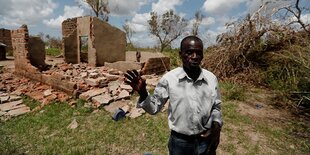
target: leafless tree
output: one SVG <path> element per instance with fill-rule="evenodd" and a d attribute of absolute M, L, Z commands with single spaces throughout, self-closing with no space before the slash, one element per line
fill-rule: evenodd
<path fill-rule="evenodd" d="M 94 12 L 96 16 L 96 17 L 100 18 L 105 21 L 108 22 L 109 18 L 110 11 L 109 6 L 109 1 L 107 0 L 83 0 L 83 2 L 87 3 L 92 9 Z"/>
<path fill-rule="evenodd" d="M 132 38 L 132 36 L 135 32 L 130 26 L 130 24 L 128 20 L 125 20 L 125 22 L 123 26 L 122 26 L 126 34 L 127 39 L 132 46 L 131 36 Z"/>
<path fill-rule="evenodd" d="M 165 48 L 171 44 L 171 42 L 178 38 L 184 32 L 185 28 L 188 24 L 187 20 L 175 14 L 173 10 L 171 10 L 161 15 L 159 15 L 155 12 L 150 12 L 151 18 L 152 19 L 148 20 L 149 28 L 150 33 L 158 38 L 160 43 L 160 52 L 162 52 Z"/>
<path fill-rule="evenodd" d="M 288 25 L 297 24 L 301 26 L 301 29 L 305 31 L 308 35 L 310 38 L 310 23 L 304 23 L 306 22 L 302 20 L 302 15 L 308 13 L 310 13 L 310 7 L 308 6 L 302 5 L 302 0 L 294 0 L 292 4 L 291 2 L 289 5 L 279 8 L 276 12 L 276 13 L 281 14 L 281 17 L 287 20 L 288 19 L 290 19 L 290 21 L 288 24 Z M 304 4 L 310 3 L 308 2 L 304 2 Z M 307 1 L 309 0 L 304 0 Z"/>
<path fill-rule="evenodd" d="M 199 31 L 199 27 L 201 23 L 203 18 L 204 18 L 204 16 L 201 11 L 196 11 L 195 16 L 195 17 L 192 29 L 192 35 L 197 36 Z"/>

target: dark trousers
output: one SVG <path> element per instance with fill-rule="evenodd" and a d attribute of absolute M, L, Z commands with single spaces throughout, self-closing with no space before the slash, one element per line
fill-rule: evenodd
<path fill-rule="evenodd" d="M 200 135 L 195 135 L 189 136 L 172 131 L 170 136 L 168 146 L 170 155 L 207 155 L 208 144 L 208 140 L 201 138 Z"/>

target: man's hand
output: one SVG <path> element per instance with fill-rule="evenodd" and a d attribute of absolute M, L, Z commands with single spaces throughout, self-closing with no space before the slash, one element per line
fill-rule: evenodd
<path fill-rule="evenodd" d="M 218 146 L 220 141 L 220 137 L 221 127 L 219 124 L 219 123 L 214 121 L 215 122 L 212 122 L 211 130 L 210 128 L 211 133 L 209 137 L 209 143 L 208 150 L 208 154 L 213 155 L 214 155 L 216 154 L 216 150 Z"/>
<path fill-rule="evenodd" d="M 146 83 L 144 79 L 142 79 L 138 72 L 135 70 L 131 70 L 133 71 L 126 71 L 128 72 L 124 75 L 125 77 L 125 83 L 129 84 L 133 89 L 134 90 L 138 92 L 139 93 L 141 98 L 142 98 L 142 100 L 146 98 L 148 95 L 147 91 L 146 90 Z"/>

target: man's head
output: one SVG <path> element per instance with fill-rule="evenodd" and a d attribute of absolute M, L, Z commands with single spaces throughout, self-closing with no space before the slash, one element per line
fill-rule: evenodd
<path fill-rule="evenodd" d="M 181 41 L 180 50 L 179 54 L 181 59 L 182 59 L 183 65 L 186 69 L 192 70 L 192 69 L 194 70 L 199 68 L 202 60 L 203 58 L 203 43 L 201 39 L 195 36 L 187 36 Z"/>

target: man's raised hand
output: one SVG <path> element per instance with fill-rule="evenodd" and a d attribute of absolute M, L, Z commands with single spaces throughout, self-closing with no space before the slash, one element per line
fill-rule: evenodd
<path fill-rule="evenodd" d="M 142 97 L 146 97 L 147 95 L 146 87 L 146 83 L 144 79 L 142 79 L 140 75 L 137 71 L 138 70 L 128 70 L 126 74 L 124 75 L 125 77 L 125 83 L 129 84 L 133 89 L 133 90 L 137 91 L 140 95 Z"/>

